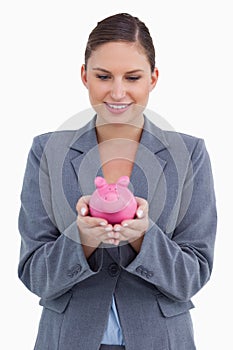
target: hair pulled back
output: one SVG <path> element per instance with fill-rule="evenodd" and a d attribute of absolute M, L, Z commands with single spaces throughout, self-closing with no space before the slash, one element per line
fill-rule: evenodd
<path fill-rule="evenodd" d="M 155 67 L 155 51 L 152 38 L 148 29 L 145 24 L 136 17 L 126 13 L 119 13 L 106 18 L 101 21 L 97 23 L 97 25 L 91 32 L 89 36 L 85 51 L 85 66 L 87 67 L 88 60 L 90 57 L 93 51 L 95 51 L 100 45 L 111 42 L 138 42 L 143 49 L 148 59 L 149 63 L 151 67 L 151 71 L 153 71 Z"/>

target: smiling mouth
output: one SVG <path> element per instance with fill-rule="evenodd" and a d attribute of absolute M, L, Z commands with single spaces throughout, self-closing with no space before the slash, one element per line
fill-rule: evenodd
<path fill-rule="evenodd" d="M 105 102 L 106 107 L 111 110 L 118 112 L 122 112 L 128 109 L 131 104 L 132 103 L 125 104 L 121 103 L 123 104 L 114 104 Z"/>

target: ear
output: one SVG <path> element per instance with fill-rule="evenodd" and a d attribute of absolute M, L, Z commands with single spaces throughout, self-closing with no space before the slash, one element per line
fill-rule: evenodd
<path fill-rule="evenodd" d="M 86 68 L 84 63 L 81 67 L 81 79 L 85 87 L 87 88 L 87 73 Z"/>
<path fill-rule="evenodd" d="M 129 183 L 129 177 L 127 176 L 122 176 L 118 179 L 117 184 L 117 185 L 124 186 L 122 187 L 127 187 Z"/>
<path fill-rule="evenodd" d="M 97 176 L 95 179 L 95 182 L 96 188 L 100 188 L 106 185 L 107 184 L 106 180 L 102 177 L 101 176 Z"/>
<path fill-rule="evenodd" d="M 152 91 L 156 85 L 158 80 L 159 74 L 159 72 L 157 68 L 155 66 L 154 70 L 151 75 L 150 91 Z"/>

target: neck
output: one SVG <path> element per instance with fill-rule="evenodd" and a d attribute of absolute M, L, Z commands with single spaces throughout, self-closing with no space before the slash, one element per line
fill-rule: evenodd
<path fill-rule="evenodd" d="M 140 139 L 144 122 L 144 116 L 140 121 L 140 122 L 134 124 L 124 123 L 126 124 L 120 123 L 116 123 L 112 124 L 104 123 L 106 124 L 96 122 L 96 128 L 97 138 L 99 143 L 102 142 L 113 139 L 120 138 L 132 140 L 138 142 L 140 141 Z"/>

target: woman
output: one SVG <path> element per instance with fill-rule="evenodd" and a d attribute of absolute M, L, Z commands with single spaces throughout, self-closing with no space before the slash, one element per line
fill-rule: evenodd
<path fill-rule="evenodd" d="M 203 140 L 184 134 L 159 129 L 144 114 L 150 93 L 155 86 L 158 78 L 158 70 L 155 66 L 155 52 L 150 34 L 144 23 L 129 14 L 117 14 L 102 20 L 90 34 L 85 53 L 85 63 L 81 69 L 81 78 L 89 93 L 90 102 L 96 113 L 92 120 L 79 130 L 54 132 L 35 137 L 28 158 L 21 198 L 22 204 L 19 217 L 19 228 L 22 238 L 19 272 L 19 277 L 30 290 L 39 296 L 43 309 L 35 349 L 84 350 L 112 349 L 141 350 L 165 349 L 180 350 L 194 350 L 195 346 L 190 311 L 193 306 L 191 299 L 208 281 L 212 272 L 216 225 L 216 210 L 214 189 L 210 162 Z M 137 200 L 136 218 L 113 225 L 101 218 L 89 216 L 89 198 L 94 189 L 94 180 L 97 175 L 103 176 L 108 183 L 115 183 L 121 175 L 129 176 L 132 190 Z"/>

